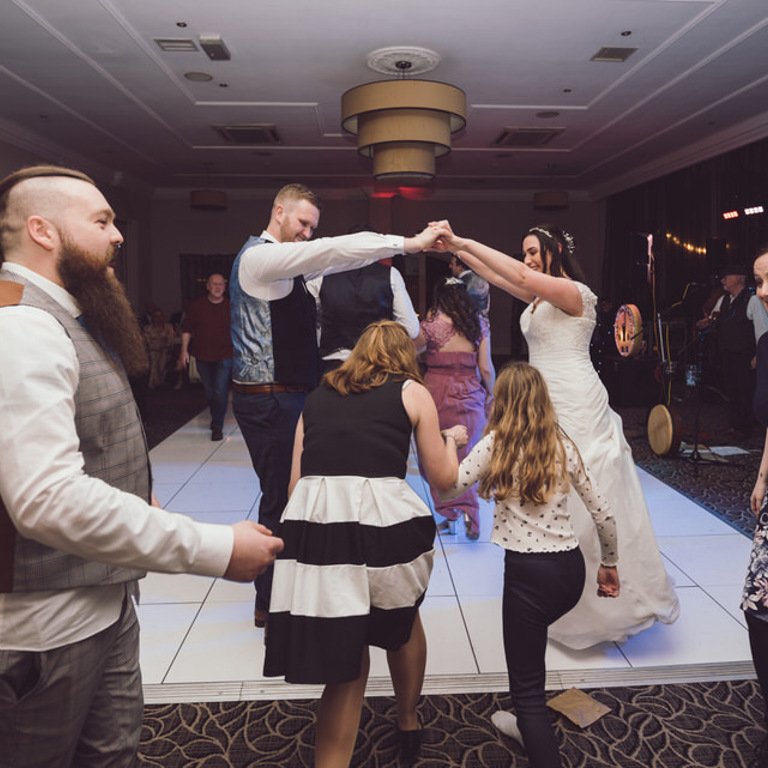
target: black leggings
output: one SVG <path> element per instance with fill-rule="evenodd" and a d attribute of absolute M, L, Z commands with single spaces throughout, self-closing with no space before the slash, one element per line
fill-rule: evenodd
<path fill-rule="evenodd" d="M 510 692 L 527 753 L 530 768 L 559 768 L 561 764 L 557 742 L 545 702 L 545 660 L 548 626 L 573 608 L 581 597 L 585 580 L 585 564 L 580 548 L 564 552 L 548 553 L 520 553 L 507 550 L 505 554 L 504 588 L 502 611 L 505 655 L 509 678 Z"/>
<path fill-rule="evenodd" d="M 767 722 L 768 720 L 768 621 L 757 618 L 748 612 L 744 612 L 747 625 L 751 651 L 753 662 L 765 704 Z"/>

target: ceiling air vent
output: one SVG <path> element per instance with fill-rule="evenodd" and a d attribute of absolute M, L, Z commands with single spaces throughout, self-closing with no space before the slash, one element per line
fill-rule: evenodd
<path fill-rule="evenodd" d="M 520 148 L 533 147 L 537 147 L 546 145 L 565 130 L 564 128 L 529 128 L 507 127 L 496 140 L 493 145 L 502 147 L 516 147 Z"/>
<path fill-rule="evenodd" d="M 596 54 L 591 57 L 590 61 L 603 62 L 622 63 L 628 59 L 638 49 L 634 47 L 602 47 Z"/>
<path fill-rule="evenodd" d="M 216 125 L 212 126 L 228 143 L 254 145 L 278 145 L 282 143 L 274 126 L 265 124 L 239 124 L 237 125 Z"/>
<path fill-rule="evenodd" d="M 164 51 L 169 52 L 189 52 L 198 50 L 197 46 L 192 39 L 174 38 L 155 38 L 154 40 L 159 47 Z"/>

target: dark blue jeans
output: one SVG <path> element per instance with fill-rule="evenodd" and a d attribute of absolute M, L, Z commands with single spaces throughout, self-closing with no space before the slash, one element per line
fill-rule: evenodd
<path fill-rule="evenodd" d="M 262 492 L 259 508 L 258 521 L 271 529 L 275 535 L 279 535 L 279 521 L 286 504 L 291 467 L 295 428 L 303 409 L 306 398 L 306 393 L 282 393 L 248 394 L 233 392 L 233 411 L 249 451 L 253 466 L 259 478 Z M 272 566 L 255 580 L 257 609 L 267 611 L 269 607 L 273 571 Z"/>
<path fill-rule="evenodd" d="M 520 553 L 506 550 L 502 611 L 505 654 L 510 686 L 510 693 L 527 754 L 530 768 L 560 768 L 561 764 L 557 742 L 545 702 L 545 654 L 547 643 L 548 626 L 574 607 L 581 597 L 585 580 L 584 560 L 580 548 L 564 552 L 546 553 Z"/>
<path fill-rule="evenodd" d="M 228 402 L 229 388 L 232 371 L 232 357 L 219 361 L 207 362 L 196 360 L 197 367 L 211 414 L 211 428 L 221 430 Z"/>

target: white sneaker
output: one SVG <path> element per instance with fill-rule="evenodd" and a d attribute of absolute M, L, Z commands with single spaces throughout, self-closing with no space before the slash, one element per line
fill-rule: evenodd
<path fill-rule="evenodd" d="M 500 732 L 516 741 L 524 747 L 522 735 L 518 726 L 517 717 L 510 712 L 499 710 L 494 713 L 491 717 L 492 723 Z"/>

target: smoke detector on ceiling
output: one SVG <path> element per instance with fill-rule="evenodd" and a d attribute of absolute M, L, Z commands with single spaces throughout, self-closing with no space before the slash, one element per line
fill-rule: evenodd
<path fill-rule="evenodd" d="M 399 76 L 407 75 L 409 76 L 422 75 L 435 69 L 441 60 L 439 54 L 432 50 L 420 47 L 406 46 L 393 46 L 375 50 L 368 54 L 366 59 L 368 67 L 375 71 L 383 74 Z"/>

